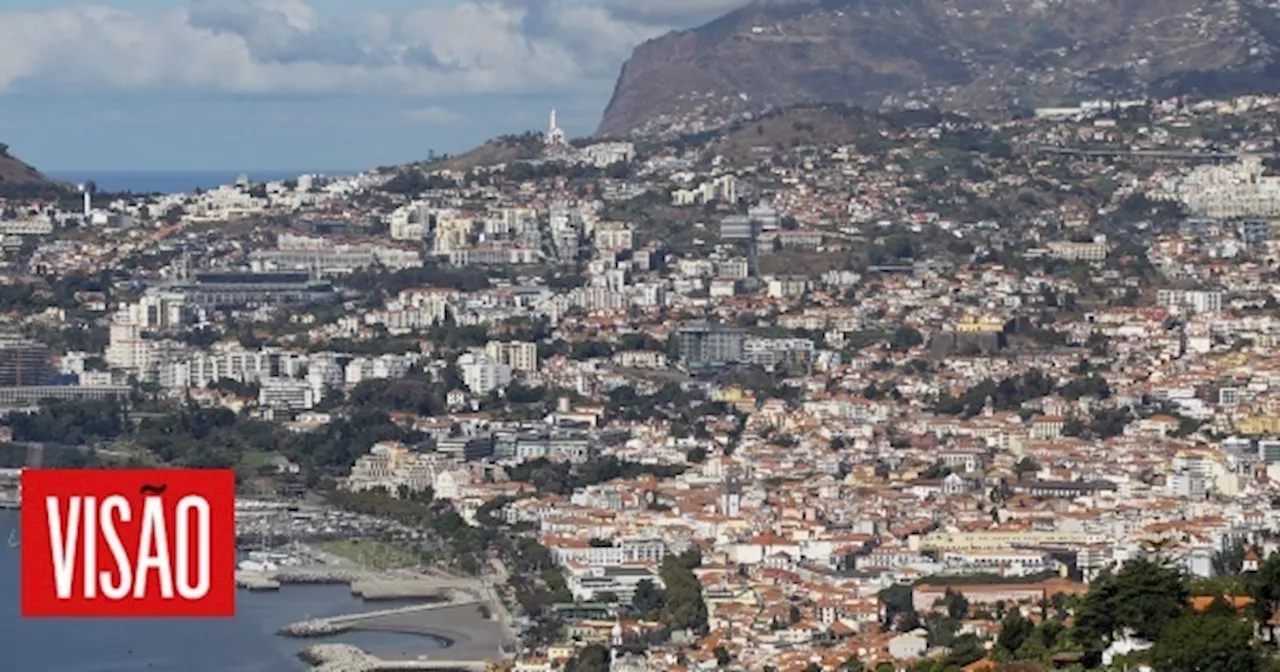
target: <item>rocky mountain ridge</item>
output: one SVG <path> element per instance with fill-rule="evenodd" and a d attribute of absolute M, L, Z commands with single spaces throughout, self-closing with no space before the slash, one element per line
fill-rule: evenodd
<path fill-rule="evenodd" d="M 49 178 L 30 165 L 10 154 L 8 146 L 0 141 L 0 197 L 24 197 L 33 196 L 51 190 L 62 189 L 68 186 Z"/>
<path fill-rule="evenodd" d="M 974 114 L 997 114 L 1095 99 L 1280 91 L 1280 4 L 1262 0 L 759 0 L 700 27 L 668 34 L 639 45 L 623 68 L 597 134 L 613 136 L 700 130 L 769 109 L 802 102 L 836 102 L 873 107 L 927 104 Z"/>

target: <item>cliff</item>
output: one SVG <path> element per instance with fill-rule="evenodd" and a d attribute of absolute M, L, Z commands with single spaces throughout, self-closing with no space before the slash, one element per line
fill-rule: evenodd
<path fill-rule="evenodd" d="M 751 113 L 802 102 L 846 103 L 870 107 L 928 104 L 971 114 L 990 114 L 1097 99 L 1179 95 L 1217 95 L 1280 90 L 1280 14 L 1263 0 L 822 0 L 759 0 L 700 27 L 668 34 L 639 45 L 623 67 L 597 133 L 614 136 L 671 131 L 689 132 L 720 125 Z"/>

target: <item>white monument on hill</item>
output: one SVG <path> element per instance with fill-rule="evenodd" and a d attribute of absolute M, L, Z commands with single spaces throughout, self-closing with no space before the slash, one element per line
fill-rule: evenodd
<path fill-rule="evenodd" d="M 552 108 L 550 112 L 550 119 L 548 132 L 546 136 L 546 144 L 550 147 L 564 147 L 569 143 L 563 130 L 558 126 L 557 119 L 557 114 L 555 108 Z"/>

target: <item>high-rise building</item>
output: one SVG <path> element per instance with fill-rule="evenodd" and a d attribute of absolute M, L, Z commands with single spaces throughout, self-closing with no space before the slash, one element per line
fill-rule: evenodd
<path fill-rule="evenodd" d="M 486 344 L 486 354 L 500 365 L 508 366 L 514 371 L 533 373 L 537 371 L 538 360 L 536 343 L 515 341 L 509 342 L 491 341 Z"/>
<path fill-rule="evenodd" d="M 0 386 L 6 387 L 46 385 L 52 382 L 53 368 L 50 362 L 50 353 L 48 347 L 37 341 L 13 335 L 0 336 Z"/>
<path fill-rule="evenodd" d="M 739 328 L 718 324 L 704 323 L 681 328 L 678 333 L 678 344 L 681 363 L 688 367 L 722 366 L 742 362 L 745 338 L 745 331 Z"/>
<path fill-rule="evenodd" d="M 458 356 L 457 365 L 464 384 L 471 393 L 482 396 L 490 392 L 506 385 L 510 382 L 512 366 L 501 364 L 487 354 L 469 352 Z"/>

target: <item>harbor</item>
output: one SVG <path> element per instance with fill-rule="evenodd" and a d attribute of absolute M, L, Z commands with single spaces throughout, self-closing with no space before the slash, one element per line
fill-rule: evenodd
<path fill-rule="evenodd" d="M 326 642 L 306 648 L 302 657 L 319 672 L 368 672 L 439 669 L 485 670 L 495 662 L 510 659 L 516 650 L 516 635 L 511 625 L 511 617 L 489 578 L 460 577 L 428 568 L 414 567 L 371 569 L 311 545 L 295 542 L 282 549 L 245 551 L 236 573 L 237 587 L 250 592 L 274 592 L 289 586 L 316 585 L 346 585 L 351 595 L 362 603 L 387 602 L 394 606 L 295 621 L 279 628 L 276 635 L 296 639 L 326 639 L 358 633 L 394 633 L 425 638 L 441 643 L 441 648 L 422 653 L 399 653 L 392 655 L 375 655 L 353 645 Z"/>
<path fill-rule="evenodd" d="M 367 603 L 373 601 L 413 602 L 387 608 L 298 621 L 281 627 L 277 635 L 294 638 L 327 638 L 354 632 L 392 632 L 432 638 L 446 644 L 437 652 L 417 655 L 411 660 L 401 656 L 386 660 L 362 651 L 357 655 L 350 654 L 354 647 L 343 649 L 320 649 L 330 653 L 315 657 L 324 661 L 315 668 L 333 672 L 371 672 L 375 670 L 443 669 L 457 665 L 444 665 L 439 661 L 464 662 L 463 669 L 484 669 L 492 661 L 502 660 L 514 654 L 516 640 L 505 607 L 485 580 L 456 577 L 444 574 L 406 570 L 375 572 L 349 567 L 288 565 L 274 568 L 257 568 L 261 560 L 248 559 L 241 564 L 248 568 L 237 570 L 237 584 L 244 589 L 254 591 L 280 590 L 284 585 L 347 584 L 352 595 Z"/>
<path fill-rule="evenodd" d="M 234 580 L 241 591 L 271 600 L 289 600 L 298 595 L 292 591 L 301 586 L 342 586 L 357 606 L 383 601 L 385 608 L 368 610 L 355 608 L 345 613 L 306 617 L 283 624 L 274 631 L 280 638 L 327 640 L 305 647 L 298 655 L 316 672 L 369 672 L 442 669 L 485 670 L 514 656 L 517 640 L 506 608 L 497 595 L 490 578 L 461 577 L 415 565 L 371 567 L 364 549 L 382 550 L 387 544 L 372 539 L 412 539 L 416 533 L 386 520 L 315 506 L 243 500 L 236 503 L 238 562 Z M 0 472 L 0 509 L 20 508 L 20 470 Z M 395 637 L 402 643 L 396 647 L 375 646 L 375 654 L 354 643 L 327 641 L 337 637 L 361 642 L 372 636 Z M 6 545 L 16 550 L 22 538 L 14 514 Z M 326 547 L 346 550 L 345 556 L 326 551 Z M 408 644 L 415 638 L 423 642 L 418 647 Z M 289 589 L 289 595 L 271 596 Z"/>

